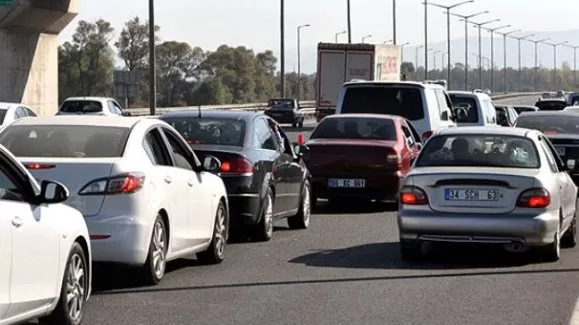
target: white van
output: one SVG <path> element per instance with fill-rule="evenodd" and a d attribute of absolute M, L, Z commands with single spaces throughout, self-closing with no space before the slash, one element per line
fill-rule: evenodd
<path fill-rule="evenodd" d="M 497 126 L 496 111 L 491 99 L 487 94 L 479 92 L 455 91 L 449 91 L 448 94 L 451 99 L 457 124 L 459 126 Z"/>
<path fill-rule="evenodd" d="M 407 82 L 365 81 L 367 82 L 349 82 L 344 84 L 339 95 L 336 114 L 362 113 L 398 115 L 411 121 L 416 130 L 421 134 L 423 141 L 432 135 L 436 129 L 456 126 L 455 119 L 452 109 L 452 103 L 443 86 L 436 84 Z"/>

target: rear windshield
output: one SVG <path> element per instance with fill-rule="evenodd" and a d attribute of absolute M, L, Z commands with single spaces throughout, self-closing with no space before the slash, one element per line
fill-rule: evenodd
<path fill-rule="evenodd" d="M 0 109 L 0 126 L 3 123 L 7 113 L 7 110 L 5 109 Z"/>
<path fill-rule="evenodd" d="M 579 116 L 576 118 L 570 117 L 567 114 L 563 116 L 552 116 L 522 115 L 519 117 L 515 126 L 522 128 L 534 129 L 542 132 L 546 134 L 579 134 Z"/>
<path fill-rule="evenodd" d="M 475 99 L 471 97 L 459 96 L 451 94 L 448 96 L 450 96 L 455 114 L 457 117 L 457 123 L 478 123 L 479 119 L 478 111 L 478 107 L 477 103 Z"/>
<path fill-rule="evenodd" d="M 563 110 L 567 105 L 567 103 L 563 101 L 559 101 L 555 100 L 556 101 L 541 101 L 537 102 L 535 106 L 536 106 L 542 111 L 556 111 Z"/>
<path fill-rule="evenodd" d="M 515 136 L 497 135 L 447 135 L 449 136 L 440 135 L 430 139 L 422 150 L 416 162 L 416 167 L 457 167 L 461 166 L 474 167 L 494 167 L 517 168 L 539 168 L 540 162 L 537 150 L 533 142 L 529 139 Z"/>
<path fill-rule="evenodd" d="M 118 127 L 55 125 L 22 125 L 20 126 L 8 126 L 0 135 L 0 143 L 10 150 L 16 157 L 32 157 L 89 158 L 121 157 L 130 132 L 130 128 Z"/>
<path fill-rule="evenodd" d="M 201 119 L 196 117 L 163 117 L 162 119 L 174 127 L 185 139 L 190 144 L 222 145 L 243 147 L 245 138 L 246 127 L 246 123 L 242 120 L 222 118 L 212 118 L 202 117 Z"/>
<path fill-rule="evenodd" d="M 421 90 L 417 88 L 388 86 L 370 86 L 368 87 L 356 86 L 346 88 L 341 113 L 359 113 L 382 114 L 397 115 L 412 121 L 420 120 L 424 118 L 424 110 Z"/>
<path fill-rule="evenodd" d="M 60 112 L 69 113 L 80 113 L 78 114 L 87 113 L 95 113 L 102 112 L 103 108 L 101 102 L 97 101 L 89 100 L 68 100 L 63 102 L 60 109 Z"/>
<path fill-rule="evenodd" d="M 310 137 L 310 139 L 317 139 L 321 138 L 326 139 L 358 139 L 381 140 L 390 140 L 394 141 L 397 139 L 396 132 L 396 128 L 394 123 L 391 119 L 381 118 L 329 118 L 323 120 L 313 132 Z"/>
<path fill-rule="evenodd" d="M 275 108 L 280 108 L 293 109 L 294 107 L 294 101 L 290 99 L 273 99 L 268 102 L 268 107 Z"/>

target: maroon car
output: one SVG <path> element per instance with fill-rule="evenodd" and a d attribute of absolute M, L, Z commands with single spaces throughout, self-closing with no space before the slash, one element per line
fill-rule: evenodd
<path fill-rule="evenodd" d="M 382 201 L 384 200 L 397 201 L 400 179 L 410 171 L 412 162 L 421 148 L 420 137 L 410 122 L 401 117 L 381 114 L 344 114 L 328 116 L 315 128 L 304 147 L 303 158 L 312 176 L 312 204 L 315 204 L 317 198 L 337 199 L 352 198 Z"/>

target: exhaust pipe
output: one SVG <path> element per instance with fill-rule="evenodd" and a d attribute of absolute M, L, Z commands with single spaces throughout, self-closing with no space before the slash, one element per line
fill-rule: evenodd
<path fill-rule="evenodd" d="M 515 243 L 506 244 L 505 243 L 504 248 L 507 252 L 514 253 L 523 253 L 529 250 L 529 246 L 525 245 L 524 244 L 519 242 L 515 242 Z"/>

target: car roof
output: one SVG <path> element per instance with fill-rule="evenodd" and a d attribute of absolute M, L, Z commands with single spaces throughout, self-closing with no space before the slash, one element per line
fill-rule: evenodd
<path fill-rule="evenodd" d="M 538 132 L 530 129 L 523 128 L 501 127 L 471 126 L 467 126 L 463 127 L 452 127 L 441 129 L 437 131 L 436 135 L 461 135 L 478 134 L 501 135 L 527 137 L 530 132 Z"/>
<path fill-rule="evenodd" d="M 490 98 L 490 96 L 489 96 L 483 92 L 478 92 L 458 91 L 448 91 L 448 94 L 451 95 L 457 95 L 463 97 L 475 97 Z"/>
<path fill-rule="evenodd" d="M 247 121 L 251 120 L 257 116 L 264 115 L 260 112 L 256 112 L 236 110 L 201 110 L 201 118 L 205 117 L 214 118 L 226 118 L 236 120 L 242 120 Z M 199 117 L 199 110 L 195 109 L 188 110 L 169 112 L 161 116 L 161 118 L 166 117 L 178 118 L 181 117 Z"/>
<path fill-rule="evenodd" d="M 426 88 L 439 89 L 446 90 L 442 85 L 431 83 L 424 83 L 409 81 L 352 81 L 344 83 L 343 87 L 358 86 L 390 86 L 407 87 Z"/>
<path fill-rule="evenodd" d="M 571 112 L 563 110 L 559 110 L 561 111 L 540 111 L 534 112 L 531 114 L 525 114 L 525 117 L 540 116 L 555 116 L 559 117 L 560 116 L 566 118 L 564 117 L 575 118 L 579 118 L 579 114 L 575 112 Z"/>
<path fill-rule="evenodd" d="M 401 120 L 405 119 L 401 117 L 396 115 L 382 114 L 359 113 L 354 114 L 347 113 L 349 114 L 336 114 L 330 115 L 324 118 L 325 119 L 330 119 L 351 118 L 368 118 L 383 119 Z"/>
<path fill-rule="evenodd" d="M 83 97 L 69 97 L 64 100 L 65 101 L 74 101 L 72 100 L 79 101 L 86 101 L 90 100 L 95 101 L 99 101 L 114 100 L 113 98 L 103 97 L 89 96 L 85 96 Z"/>
<path fill-rule="evenodd" d="M 62 116 L 46 116 L 18 119 L 10 125 L 15 126 L 22 126 L 47 125 L 54 126 L 58 125 L 77 126 L 89 126 L 112 127 L 130 128 L 142 121 L 150 121 L 149 123 L 154 124 L 156 120 L 146 117 L 128 117 L 112 116 L 90 115 L 66 115 Z"/>
<path fill-rule="evenodd" d="M 5 110 L 9 109 L 13 107 L 20 106 L 26 106 L 24 105 L 19 103 L 11 102 L 0 102 L 0 109 Z"/>

